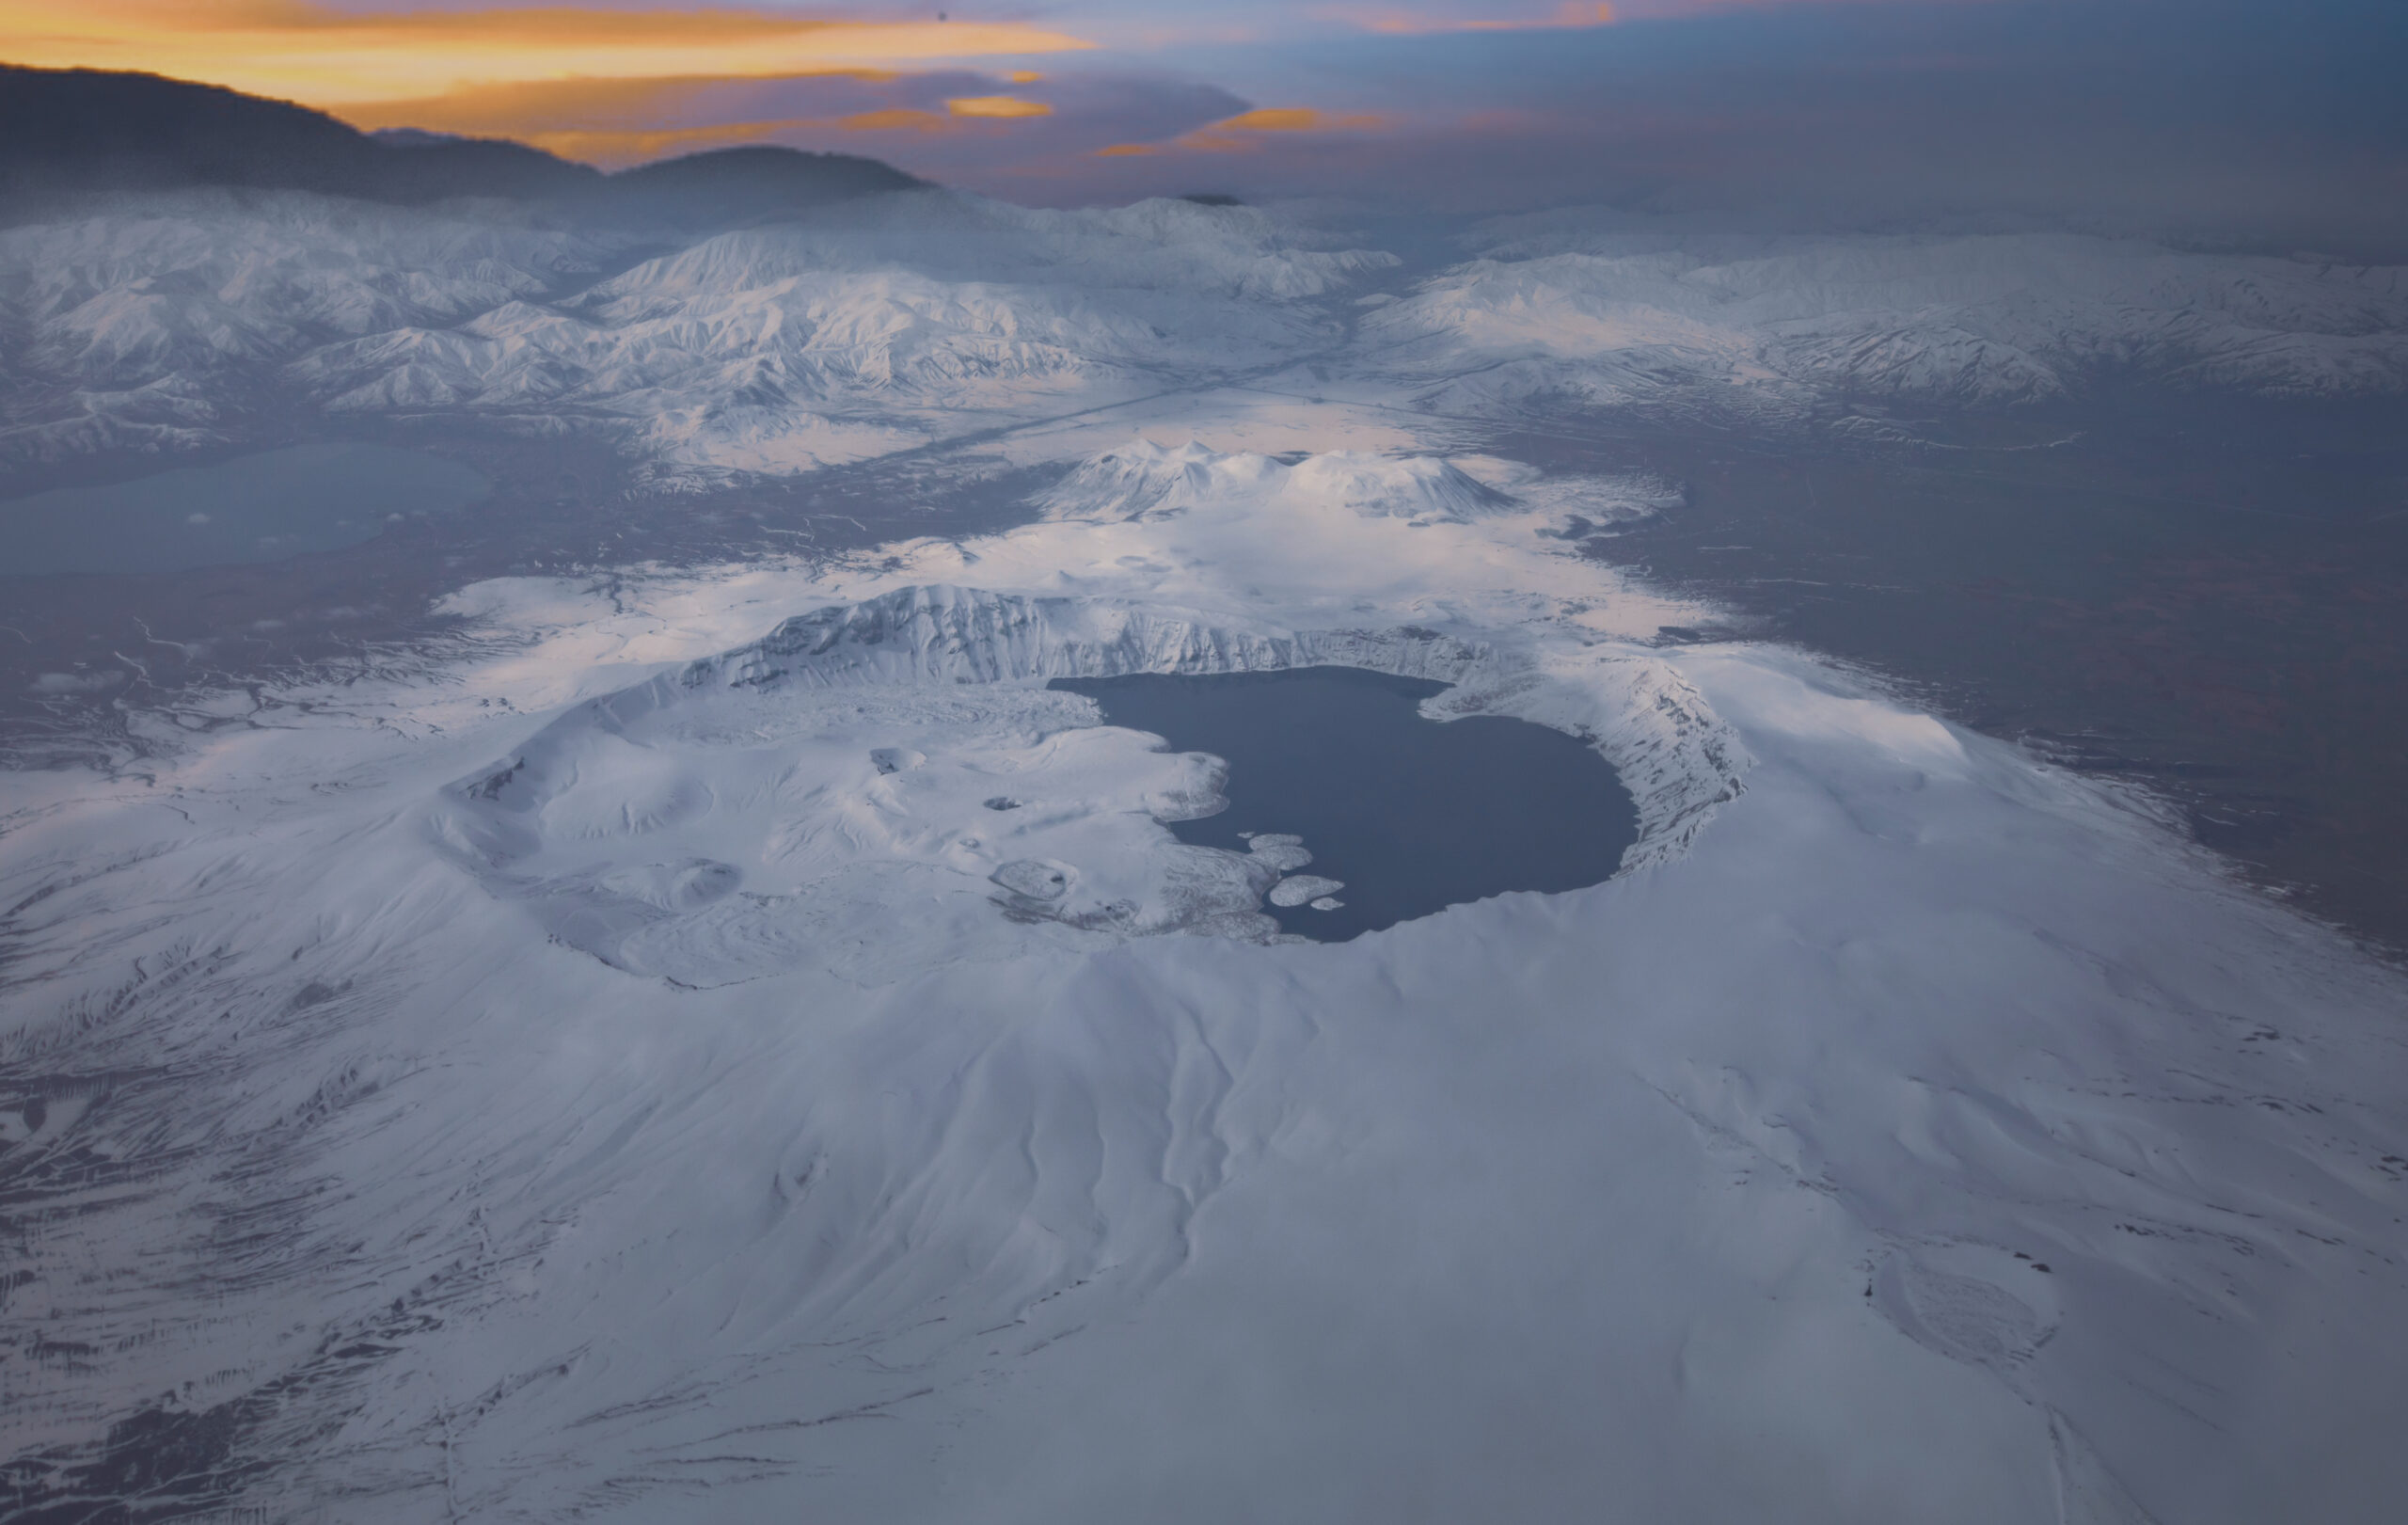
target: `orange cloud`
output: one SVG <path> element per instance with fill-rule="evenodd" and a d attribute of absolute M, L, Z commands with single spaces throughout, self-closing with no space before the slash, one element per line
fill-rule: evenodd
<path fill-rule="evenodd" d="M 1180 148 L 1211 152 L 1252 151 L 1262 146 L 1262 134 L 1377 130 L 1390 124 L 1386 116 L 1366 113 L 1334 115 L 1307 107 L 1255 109 L 1186 134 L 1176 141 Z"/>
<path fill-rule="evenodd" d="M 1245 131 L 1310 131 L 1322 126 L 1322 113 L 1310 108 L 1264 108 L 1247 112 L 1216 124 L 1221 129 Z"/>
<path fill-rule="evenodd" d="M 1015 119 L 1049 116 L 1053 114 L 1053 107 L 1045 103 L 1014 97 L 999 95 L 948 99 L 945 103 L 950 114 L 957 117 L 994 119 Z"/>
<path fill-rule="evenodd" d="M 0 56 L 21 64 L 144 70 L 330 107 L 443 96 L 465 88 L 542 81 L 698 75 L 755 78 L 933 60 L 1050 54 L 1093 47 L 1084 39 L 1019 23 L 887 22 L 800 17 L 766 7 L 638 9 L 568 6 L 347 12 L 308 0 L 0 0 Z"/>
<path fill-rule="evenodd" d="M 1210 131 L 1268 132 L 1292 132 L 1370 129 L 1386 125 L 1386 119 L 1379 115 L 1364 113 L 1333 116 L 1312 108 L 1264 108 L 1250 111 L 1214 124 Z"/>
<path fill-rule="evenodd" d="M 886 108 L 831 118 L 800 118 L 676 128 L 644 129 L 539 129 L 512 132 L 511 136 L 562 157 L 609 167 L 638 164 L 668 156 L 774 139 L 785 134 L 812 131 L 945 133 L 958 130 L 956 122 L 945 115 L 916 108 Z"/>
<path fill-rule="evenodd" d="M 890 108 L 852 114 L 838 119 L 837 125 L 848 131 L 887 131 L 909 130 L 926 133 L 944 131 L 952 125 L 946 118 L 932 112 L 914 108 Z"/>
<path fill-rule="evenodd" d="M 814 130 L 853 132 L 904 131 L 929 134 L 955 130 L 955 124 L 943 115 L 924 110 L 898 108 L 870 111 L 832 119 L 805 118 L 668 129 L 601 130 L 537 130 L 512 135 L 520 140 L 563 158 L 611 167 L 712 149 L 770 140 L 785 134 Z"/>
<path fill-rule="evenodd" d="M 1460 10 L 1450 15 L 1443 5 L 1410 9 L 1382 8 L 1350 5 L 1320 8 L 1315 14 L 1375 32 L 1395 35 L 1427 35 L 1463 32 L 1590 28 L 1614 24 L 1620 21 L 1656 20 L 1748 9 L 1777 9 L 1788 5 L 1877 4 L 1885 0 L 1562 0 L 1550 10 L 1541 10 L 1534 0 L 1501 5 L 1483 0 L 1450 0 Z M 1522 14 L 1497 15 L 1497 10 L 1518 11 Z"/>
<path fill-rule="evenodd" d="M 376 102 L 340 106 L 335 114 L 361 129 L 406 126 L 477 135 L 532 138 L 535 135 L 564 132 L 631 133 L 648 131 L 722 81 L 710 77 L 540 80 L 475 87 L 427 98 Z M 891 70 L 857 69 L 812 72 L 810 79 L 887 83 L 902 77 Z"/>
<path fill-rule="evenodd" d="M 1421 35 L 1449 32 L 1583 28 L 1608 25 L 1617 20 L 1616 6 L 1597 0 L 1565 0 L 1551 12 L 1522 17 L 1446 17 L 1397 12 L 1364 13 L 1356 10 L 1342 13 L 1343 18 L 1376 32 L 1394 35 Z"/>
<path fill-rule="evenodd" d="M 1208 152 L 1242 152 L 1261 150 L 1265 134 L 1348 132 L 1378 130 L 1391 125 L 1388 116 L 1371 113 L 1333 114 L 1310 107 L 1273 107 L 1253 109 L 1184 134 L 1169 144 L 1118 143 L 1092 151 L 1093 157 L 1124 157 L 1154 155 L 1171 149 Z"/>

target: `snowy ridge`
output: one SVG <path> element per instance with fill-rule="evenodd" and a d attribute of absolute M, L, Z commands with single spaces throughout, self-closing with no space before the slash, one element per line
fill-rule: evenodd
<path fill-rule="evenodd" d="M 1338 293 L 1367 275 L 1397 264 L 1394 255 L 1345 247 L 1254 207 L 1209 207 L 1168 199 L 1072 212 L 1026 208 L 959 192 L 892 195 L 848 206 L 842 215 L 723 234 L 617 277 L 587 298 L 604 303 L 653 293 L 675 300 L 695 290 L 738 290 L 815 274 L 913 268 L 940 280 L 1024 284 L 1062 283 L 1283 302 Z"/>
<path fill-rule="evenodd" d="M 295 194 L 254 195 L 218 192 L 129 199 L 119 212 L 0 230 L 0 329 L 24 336 L 8 370 L 20 395 L 0 419 L 0 458 L 48 460 L 111 450 L 176 451 L 241 437 L 241 403 L 275 379 L 276 367 L 313 346 L 404 326 L 459 322 L 597 270 L 608 246 L 581 235 Z"/>
<path fill-rule="evenodd" d="M 1370 351 L 1451 405 L 1500 406 L 1553 394 L 1605 407 L 1649 402 L 1687 389 L 1726 389 L 1728 405 L 1767 411 L 1793 405 L 1782 389 L 1969 404 L 2023 403 L 2064 393 L 2094 366 L 2133 369 L 2178 384 L 2315 396 L 2408 388 L 2408 270 L 2178 253 L 2145 244 L 2070 235 L 1950 237 L 1657 235 L 1603 231 L 1574 213 L 1496 224 L 1483 255 L 1366 316 Z"/>
<path fill-rule="evenodd" d="M 730 472 L 783 475 L 1056 407 L 1090 405 L 1157 388 L 1161 371 L 1258 367 L 1336 332 L 1305 306 L 1395 262 L 1384 253 L 1329 247 L 1259 212 L 1160 201 L 1099 212 L 1048 213 L 932 191 L 824 209 L 803 222 L 729 232 L 657 256 L 588 289 L 581 282 L 620 258 L 626 236 L 595 237 L 291 194 L 128 198 L 122 211 L 0 232 L 0 323 L 30 336 L 12 379 L 32 391 L 0 428 L 0 449 L 37 461 L 99 449 L 171 449 L 239 438 L 242 420 L 174 405 L 208 388 L 288 396 L 332 415 L 467 412 L 512 430 L 601 433 L 673 481 Z"/>
<path fill-rule="evenodd" d="M 455 784 L 431 824 L 436 839 L 500 895 L 529 903 L 556 939 L 618 968 L 705 988 L 813 967 L 865 986 L 888 983 L 938 961 L 1012 959 L 1069 937 L 1077 946 L 1175 930 L 1275 941 L 1279 929 L 1259 908 L 1279 872 L 1273 860 L 1183 846 L 1157 825 L 1219 810 L 1219 763 L 1200 755 L 1158 753 L 1145 737 L 1100 726 L 1091 702 L 1039 688 L 1049 677 L 1144 672 L 1229 673 L 1335 662 L 1452 680 L 1495 665 L 1491 652 L 1426 630 L 1295 633 L 1220 628 L 1189 615 L 1073 597 L 1028 598 L 957 587 L 913 587 L 791 618 L 761 641 L 574 708 L 499 764 Z"/>
<path fill-rule="evenodd" d="M 1700 694 L 1650 652 L 1467 640 L 1418 626 L 1313 629 L 1092 595 L 1033 596 L 958 585 L 906 583 L 877 596 L 789 617 L 764 638 L 577 707 L 516 752 L 453 786 L 432 828 L 446 849 L 501 895 L 531 904 L 556 939 L 616 967 L 705 988 L 812 966 L 865 985 L 887 983 L 935 960 L 1001 960 L 1073 932 L 1085 945 L 1181 929 L 1262 942 L 1278 934 L 1259 907 L 1277 874 L 1271 862 L 1180 846 L 1153 825 L 1218 809 L 1217 764 L 1196 755 L 1151 754 L 1123 733 L 1098 729 L 1091 705 L 1038 687 L 1054 677 L 1253 672 L 1341 664 L 1454 684 L 1425 708 L 1434 718 L 1502 713 L 1559 727 L 1594 744 L 1631 786 L 1641 819 L 1625 868 L 1673 862 L 1740 787 L 1750 756 Z M 1108 506 L 1133 461 L 1190 486 L 1194 518 L 1264 539 L 1299 519 L 1484 533 L 1465 516 L 1420 514 L 1434 483 L 1485 508 L 1508 501 L 1443 461 L 1338 455 L 1286 467 L 1260 457 L 1135 445 L 1092 457 L 1072 476 Z M 1062 532 L 1038 529 L 980 543 L 980 566 L 994 567 L 1011 542 Z M 1059 523 L 1126 524 L 1124 516 L 1088 514 Z M 935 923 L 949 927 L 941 954 L 928 947 Z"/>
<path fill-rule="evenodd" d="M 1459 685 L 1424 707 L 1435 718 L 1491 712 L 1547 724 L 1592 741 L 1621 774 L 1640 806 L 1640 834 L 1624 858 L 1625 868 L 1663 863 L 1684 851 L 1719 805 L 1737 796 L 1751 758 L 1696 690 L 1652 654 L 1584 652 L 1545 659 L 1546 666 L 1413 626 L 1390 630 L 1229 629 L 1186 614 L 1069 597 L 1030 598 L 943 586 L 912 586 L 867 601 L 793 617 L 764 640 L 603 703 L 613 718 L 629 717 L 685 690 L 912 684 L 1021 683 L 1138 673 L 1199 674 L 1267 671 L 1315 665 L 1353 666 Z"/>
<path fill-rule="evenodd" d="M 1493 224 L 1473 259 L 1368 310 L 1349 344 L 1329 303 L 1398 262 L 1256 210 L 1156 200 L 1116 209 L 1054 213 L 927 191 L 873 199 L 660 252 L 590 287 L 584 282 L 631 255 L 625 239 L 293 195 L 192 194 L 126 199 L 116 211 L 0 231 L 0 331 L 16 335 L 0 452 L 21 463 L 114 450 L 173 451 L 241 440 L 269 406 L 345 417 L 457 414 L 514 431 L 599 435 L 670 485 L 804 471 L 961 434 L 1139 399 L 1172 385 L 1275 370 L 1312 356 L 1348 387 L 1403 388 L 1426 407 L 1489 414 L 1567 401 L 1592 407 L 1673 405 L 1793 422 L 1833 395 L 1993 405 L 2060 397 L 2098 369 L 2135 372 L 2178 385 L 2324 397 L 2408 388 L 2408 277 L 2399 270 L 2180 253 L 2140 243 L 2059 235 L 1878 237 L 1633 234 L 1575 213 Z"/>
<path fill-rule="evenodd" d="M 676 680 L 685 687 L 883 682 L 1022 682 L 1136 673 L 1234 673 L 1334 662 L 1451 681 L 1494 658 L 1489 651 L 1428 631 L 1288 632 L 1225 628 L 1178 612 L 1154 612 L 1100 600 L 1023 597 L 978 590 L 938 586 L 903 588 L 862 603 L 795 616 L 754 646 L 689 667 Z"/>

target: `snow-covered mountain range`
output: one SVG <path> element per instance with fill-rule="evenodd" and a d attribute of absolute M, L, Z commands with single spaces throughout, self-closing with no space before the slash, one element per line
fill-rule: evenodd
<path fill-rule="evenodd" d="M 2071 235 L 1779 237 L 1613 233 L 1576 214 L 1506 219 L 1484 230 L 1475 260 L 1438 276 L 1366 321 L 1376 346 L 1437 405 L 1509 411 L 1541 402 L 1607 407 L 1654 399 L 1677 387 L 1764 392 L 1761 408 L 1821 396 L 1975 405 L 2015 404 L 2065 395 L 2105 369 L 2180 386 L 2328 396 L 2408 388 L 2408 270 L 2341 265 L 2323 261 L 2179 253 L 2143 243 Z"/>
<path fill-rule="evenodd" d="M 451 217 L 365 203 L 290 195 L 195 192 L 134 200 L 97 215 L 0 229 L 0 331 L 8 335 L 4 379 L 9 401 L 0 453 L 19 463 L 119 451 L 161 453 L 237 440 L 263 426 L 246 411 L 281 393 L 284 369 L 319 348 L 399 330 L 469 324 L 497 309 L 594 278 L 613 251 L 594 238 L 484 218 Z"/>
<path fill-rule="evenodd" d="M 2408 273 L 2307 261 L 2198 254 L 2077 235 L 1746 237 L 1622 233 L 1573 214 L 1492 224 L 1470 239 L 1476 257 L 1393 292 L 1395 257 L 1254 209 L 1163 200 L 1096 212 L 1043 212 L 928 190 L 887 195 L 665 247 L 628 232 L 538 226 L 504 208 L 409 211 L 287 193 L 188 192 L 97 203 L 81 215 L 0 230 L 0 466 L 120 451 L 166 453 L 386 417 L 454 418 L 522 433 L 583 433 L 609 440 L 648 475 L 673 483 L 790 474 L 1006 423 L 1310 362 L 1315 389 L 1493 418 L 1552 408 L 1679 405 L 1763 418 L 1797 416 L 1831 398 L 2003 405 L 2063 396 L 2105 369 L 2186 387 L 2327 396 L 2408 388 Z"/>
<path fill-rule="evenodd" d="M 108 450 L 165 451 L 236 439 L 266 423 L 238 412 L 238 399 L 316 411 L 329 429 L 358 416 L 455 416 L 526 433 L 594 433 L 658 472 L 787 474 L 1054 411 L 1069 411 L 1278 363 L 1336 341 L 1336 323 L 1310 303 L 1394 262 L 1391 256 L 1329 246 L 1259 212 L 1167 201 L 1091 213 L 1044 213 L 937 191 L 883 197 L 806 222 L 729 231 L 632 262 L 631 237 L 281 195 L 194 192 L 0 233 L 0 325 L 22 337 L 6 361 L 14 399 L 0 449 L 22 462 Z"/>

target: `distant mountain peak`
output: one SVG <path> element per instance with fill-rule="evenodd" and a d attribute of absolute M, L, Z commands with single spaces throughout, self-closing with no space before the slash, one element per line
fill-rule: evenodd
<path fill-rule="evenodd" d="M 25 202 L 87 192 L 216 186 L 298 190 L 406 205 L 469 197 L 547 203 L 597 220 L 720 225 L 769 219 L 795 210 L 926 183 L 877 160 L 762 145 L 712 151 L 610 174 L 518 142 L 403 126 L 364 134 L 323 112 L 215 87 L 142 73 L 0 66 L 0 193 Z"/>

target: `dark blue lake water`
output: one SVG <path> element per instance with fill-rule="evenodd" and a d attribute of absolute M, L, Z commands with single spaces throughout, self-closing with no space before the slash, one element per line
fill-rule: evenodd
<path fill-rule="evenodd" d="M 44 576 L 70 573 L 167 573 L 231 564 L 276 562 L 362 542 L 412 515 L 453 513 L 486 497 L 492 485 L 472 468 L 415 451 L 373 443 L 323 443 L 290 447 L 105 485 L 58 488 L 0 502 L 0 576 Z"/>
<path fill-rule="evenodd" d="M 1421 718 L 1418 707 L 1447 685 L 1348 668 L 1318 667 L 1274 673 L 1195 676 L 1149 675 L 1054 681 L 1053 687 L 1092 697 L 1109 723 L 1161 735 L 1176 749 L 1214 754 L 1228 763 L 1228 809 L 1211 818 L 1170 824 L 1181 841 L 1245 852 L 1255 833 L 1300 835 L 1313 861 L 1296 871 L 1340 881 L 1338 910 L 1265 906 L 1288 930 L 1335 942 L 1511 890 L 1560 892 L 1597 883 L 1612 875 L 1637 834 L 1636 807 L 1610 766 L 1591 747 L 1564 733 L 1524 721 L 1484 716 L 1440 723 Z"/>

